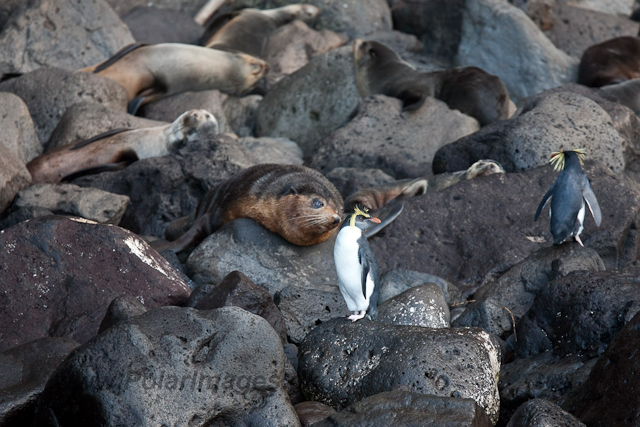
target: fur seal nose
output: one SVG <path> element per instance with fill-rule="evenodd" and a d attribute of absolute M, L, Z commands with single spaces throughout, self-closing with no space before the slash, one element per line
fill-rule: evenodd
<path fill-rule="evenodd" d="M 334 215 L 333 223 L 334 225 L 339 223 L 340 221 L 340 217 L 336 215 Z"/>

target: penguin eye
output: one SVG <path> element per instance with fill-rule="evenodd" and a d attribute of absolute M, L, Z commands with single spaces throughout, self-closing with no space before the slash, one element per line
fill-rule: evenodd
<path fill-rule="evenodd" d="M 324 203 L 319 199 L 313 199 L 312 203 L 312 207 L 316 209 L 320 208 L 324 206 Z"/>

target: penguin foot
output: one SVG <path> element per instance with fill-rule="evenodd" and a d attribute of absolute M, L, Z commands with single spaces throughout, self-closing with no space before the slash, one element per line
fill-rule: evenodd
<path fill-rule="evenodd" d="M 366 314 L 366 310 L 361 310 L 363 311 L 356 312 L 355 311 L 353 315 L 348 316 L 348 319 L 353 321 L 354 322 L 360 319 L 364 318 L 365 314 Z"/>
<path fill-rule="evenodd" d="M 584 247 L 584 245 L 578 235 L 577 236 L 576 234 L 575 239 L 582 247 Z"/>

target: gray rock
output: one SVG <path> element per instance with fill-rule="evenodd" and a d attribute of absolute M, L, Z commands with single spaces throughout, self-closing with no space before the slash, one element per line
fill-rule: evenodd
<path fill-rule="evenodd" d="M 472 399 L 426 395 L 407 391 L 387 391 L 367 398 L 350 406 L 339 413 L 331 415 L 326 419 L 313 425 L 313 427 L 330 427 L 334 426 L 355 427 L 381 426 L 390 427 L 402 427 L 419 426 L 433 427 L 446 425 L 448 427 L 489 427 L 493 425 L 486 413 L 478 403 Z"/>
<path fill-rule="evenodd" d="M 139 7 L 152 7 L 162 9 L 179 10 L 189 15 L 194 16 L 197 12 L 208 0 L 154 0 L 152 4 L 147 0 L 105 0 L 119 16 L 123 16 L 130 12 L 133 9 Z"/>
<path fill-rule="evenodd" d="M 265 163 L 290 164 L 302 165 L 303 161 L 301 148 L 294 142 L 285 138 L 270 138 L 268 137 L 256 138 L 248 136 L 248 137 L 239 138 L 238 142 L 255 157 Z"/>
<path fill-rule="evenodd" d="M 356 85 L 351 47 L 342 47 L 312 58 L 307 65 L 276 84 L 265 96 L 258 108 L 257 117 L 257 136 L 285 137 L 297 142 L 302 149 L 305 156 L 311 155 L 317 142 L 348 122 L 351 114 L 359 104 L 360 98 Z"/>
<path fill-rule="evenodd" d="M 522 108 L 509 120 L 499 121 L 484 127 L 481 131 L 447 145 L 437 152 L 433 160 L 433 173 L 451 172 L 466 169 L 480 159 L 491 159 L 499 162 L 507 172 L 517 172 L 548 164 L 551 153 L 560 149 L 586 148 L 588 158 L 598 161 L 616 173 L 622 173 L 626 165 L 634 161 L 635 157 L 624 158 L 626 143 L 617 131 L 609 114 L 595 102 L 581 95 L 570 92 L 546 93 L 527 100 Z"/>
<path fill-rule="evenodd" d="M 392 29 L 392 20 L 387 0 L 305 0 L 305 3 L 317 6 L 321 12 L 315 23 L 315 28 L 320 30 L 326 29 L 341 33 L 345 33 L 351 38 L 367 36 L 378 31 Z M 233 3 L 233 8 L 256 7 L 262 9 L 269 9 L 299 2 L 295 0 L 238 0 Z"/>
<path fill-rule="evenodd" d="M 9 19 L 0 32 L 0 76 L 13 73 L 27 73 L 44 66 L 57 67 L 73 70 L 96 64 L 116 53 L 120 48 L 135 41 L 126 25 L 122 22 L 105 1 L 101 0 L 32 0 L 28 7 L 10 15 Z"/>
<path fill-rule="evenodd" d="M 297 246 L 288 242 L 278 235 L 269 231 L 251 219 L 241 218 L 228 223 L 204 240 L 191 254 L 186 263 L 188 274 L 196 283 L 219 283 L 226 275 L 235 270 L 241 271 L 256 284 L 266 288 L 272 296 L 289 285 L 297 284 L 304 288 L 315 287 L 322 284 L 337 285 L 337 279 L 333 258 L 334 237 L 320 244 L 311 246 Z"/>
<path fill-rule="evenodd" d="M 47 141 L 63 114 L 69 106 L 82 101 L 88 101 L 101 104 L 113 110 L 126 111 L 127 105 L 127 95 L 125 89 L 118 83 L 112 80 L 89 73 L 81 72 L 72 72 L 57 68 L 44 67 L 16 78 L 0 83 L 0 91 L 12 92 L 20 97 L 28 106 L 39 139 L 42 145 Z"/>
<path fill-rule="evenodd" d="M 384 324 L 421 326 L 431 328 L 446 328 L 450 327 L 450 314 L 448 306 L 443 293 L 439 286 L 433 283 L 427 283 L 409 289 L 398 295 L 382 303 L 378 308 L 379 312 L 377 321 Z"/>
<path fill-rule="evenodd" d="M 573 4 L 578 7 L 581 7 L 587 9 L 599 11 L 608 14 L 628 17 L 631 13 L 634 5 L 634 0 L 573 0 Z"/>
<path fill-rule="evenodd" d="M 129 197 L 115 194 L 94 188 L 85 188 L 70 184 L 37 184 L 19 192 L 14 202 L 14 207 L 21 208 L 28 208 L 41 207 L 58 214 L 77 216 L 101 223 L 118 225 L 129 203 Z"/>
<path fill-rule="evenodd" d="M 580 357 L 574 355 L 561 358 L 554 357 L 551 352 L 545 352 L 526 359 L 519 359 L 507 364 L 502 364 L 499 384 L 501 408 L 501 420 L 509 420 L 520 406 L 525 402 L 531 399 L 543 398 L 557 403 L 566 395 L 586 381 L 597 359 L 592 359 L 585 361 Z"/>
<path fill-rule="evenodd" d="M 533 399 L 523 404 L 516 412 L 507 425 L 507 427 L 546 427 L 552 425 L 556 425 L 566 427 L 587 427 L 577 418 L 565 411 L 555 404 L 543 399 Z"/>
<path fill-rule="evenodd" d="M 285 320 L 289 340 L 296 344 L 301 343 L 309 332 L 318 325 L 338 316 L 345 317 L 350 314 L 345 301 L 337 285 L 318 284 L 314 285 L 304 285 L 292 284 L 275 293 L 274 299 Z"/>
<path fill-rule="evenodd" d="M 10 150 L 21 162 L 25 164 L 42 153 L 42 147 L 36 134 L 34 124 L 29 112 L 27 105 L 17 96 L 13 94 L 5 92 L 0 92 L 0 127 L 2 130 L 0 137 L 0 143 Z"/>
<path fill-rule="evenodd" d="M 2 230 L 10 227 L 24 221 L 42 216 L 53 215 L 53 212 L 47 209 L 39 207 L 35 207 L 31 208 L 23 208 L 12 212 L 3 219 L 0 223 L 0 230 Z"/>
<path fill-rule="evenodd" d="M 41 338 L 8 350 L 0 354 L 0 400 L 0 423 L 4 426 L 10 426 L 31 425 L 38 398 L 50 376 L 71 351 L 80 345 L 69 338 Z"/>
<path fill-rule="evenodd" d="M 284 344 L 287 344 L 285 322 L 282 315 L 277 308 L 268 292 L 263 288 L 255 284 L 245 275 L 239 271 L 235 271 L 230 273 L 216 286 L 200 299 L 193 307 L 200 310 L 210 310 L 220 308 L 226 306 L 233 306 L 242 308 L 267 320 L 278 334 Z"/>
<path fill-rule="evenodd" d="M 169 425 L 220 425 L 300 426 L 295 413 L 283 386 L 285 358 L 280 340 L 269 324 L 263 319 L 236 307 L 225 307 L 217 310 L 199 311 L 191 308 L 165 307 L 151 311 L 110 328 L 74 352 L 53 374 L 39 400 L 35 419 L 38 425 L 90 424 L 98 421 L 105 425 L 130 425 L 132 420 L 139 420 L 142 425 L 160 424 Z"/>
<path fill-rule="evenodd" d="M 370 238 L 370 244 L 382 272 L 396 267 L 425 272 L 455 283 L 466 296 L 474 292 L 488 272 L 497 267 L 503 272 L 542 247 L 552 244 L 546 212 L 536 223 L 532 219 L 542 197 L 557 177 L 550 165 L 516 174 L 497 174 L 463 181 L 442 191 L 405 199 L 401 220 L 392 222 L 384 230 L 384 238 Z M 637 258 L 638 248 L 633 229 L 640 211 L 640 191 L 630 179 L 612 174 L 603 166 L 586 161 L 585 170 L 604 213 L 602 225 L 597 229 L 591 217 L 585 219 L 585 230 L 581 236 L 586 245 L 596 250 L 608 269 L 622 268 Z"/>
<path fill-rule="evenodd" d="M 31 176 L 26 168 L 24 163 L 10 150 L 0 142 L 0 213 L 10 206 L 14 198 L 19 191 L 28 187 L 31 181 Z"/>
<path fill-rule="evenodd" d="M 107 131 L 120 128 L 134 129 L 151 127 L 164 125 L 168 122 L 152 120 L 134 116 L 122 111 L 114 110 L 98 103 L 82 101 L 67 108 L 54 129 L 45 146 L 44 151 L 47 152 L 62 146 L 86 140 Z M 175 116 L 170 122 L 179 117 Z"/>
<path fill-rule="evenodd" d="M 109 305 L 106 313 L 100 325 L 98 332 L 99 334 L 103 332 L 116 324 L 147 312 L 147 308 L 137 299 L 131 295 L 124 294 L 115 298 Z"/>
<path fill-rule="evenodd" d="M 372 187 L 381 184 L 389 183 L 395 180 L 393 177 L 385 173 L 379 169 L 372 169 L 350 168 L 337 167 L 326 173 L 326 177 L 331 181 L 345 199 L 350 195 L 363 188 Z"/>
<path fill-rule="evenodd" d="M 249 95 L 240 97 L 229 96 L 223 106 L 226 116 L 230 126 L 238 136 L 242 137 L 249 136 L 254 136 L 256 127 L 258 106 L 263 99 L 261 95 Z"/>
<path fill-rule="evenodd" d="M 38 338 L 51 336 L 69 337 L 80 343 L 84 343 L 97 334 L 101 322 L 111 301 L 119 295 L 126 294 L 135 296 L 148 308 L 185 302 L 191 290 L 167 262 L 134 234 L 115 226 L 96 224 L 87 220 L 58 217 L 45 217 L 24 222 L 0 232 L 0 287 L 6 291 L 0 305 L 0 332 L 3 338 L 0 345 L 2 351 Z"/>
<path fill-rule="evenodd" d="M 555 245 L 537 251 L 511 268 L 498 278 L 489 278 L 485 284 L 473 295 L 474 302 L 468 304 L 464 313 L 457 318 L 453 326 L 473 326 L 480 327 L 495 335 L 504 339 L 513 332 L 514 322 L 518 321 L 530 308 L 539 290 L 550 281 L 565 276 L 571 272 L 584 270 L 593 271 L 605 271 L 605 266 L 600 257 L 594 249 L 581 247 L 577 245 Z"/>
<path fill-rule="evenodd" d="M 306 65 L 312 57 L 322 54 L 347 43 L 349 39 L 346 35 L 327 30 L 316 31 L 299 19 L 275 29 L 270 36 L 266 45 L 264 58 L 269 65 L 269 71 L 266 77 L 268 89 L 287 75 L 291 74 Z"/>
<path fill-rule="evenodd" d="M 136 6 L 121 17 L 122 21 L 127 25 L 131 32 L 134 39 L 138 42 L 147 44 L 170 43 L 195 44 L 202 35 L 205 30 L 194 21 L 191 14 L 180 10 L 162 9 L 152 6 Z"/>
<path fill-rule="evenodd" d="M 554 46 L 535 24 L 529 19 L 523 11 L 503 0 L 468 0 L 463 13 L 462 26 L 462 33 L 455 61 L 460 66 L 476 66 L 499 77 L 507 87 L 511 99 L 517 104 L 525 98 L 567 82 L 576 80 L 578 60 L 569 56 Z"/>
<path fill-rule="evenodd" d="M 435 329 L 412 326 L 384 325 L 377 322 L 365 321 L 352 322 L 346 319 L 334 319 L 318 326 L 309 333 L 300 347 L 299 375 L 303 392 L 306 396 L 336 408 L 344 408 L 366 397 L 400 388 L 409 391 L 440 396 L 470 398 L 476 401 L 487 413 L 494 424 L 498 417 L 499 401 L 497 385 L 500 367 L 500 348 L 491 336 L 484 331 L 475 328 Z"/>
<path fill-rule="evenodd" d="M 607 349 L 600 357 L 591 372 L 587 381 L 578 388 L 560 404 L 562 408 L 577 417 L 588 426 L 601 427 L 616 425 L 637 425 L 640 421 L 640 415 L 637 410 L 640 406 L 640 397 L 635 391 L 638 383 L 640 371 L 640 361 L 637 349 L 640 344 L 638 332 L 640 325 L 640 315 L 635 315 L 633 319 L 628 323 L 612 341 Z"/>
<path fill-rule="evenodd" d="M 576 2 L 569 4 L 563 0 L 543 0 L 541 1 L 529 1 L 527 5 L 528 13 L 554 45 L 568 54 L 576 58 L 580 58 L 585 50 L 589 47 L 620 36 L 636 36 L 640 28 L 640 24 L 629 19 L 629 14 L 623 17 L 584 8 L 576 6 Z"/>
<path fill-rule="evenodd" d="M 436 152 L 445 145 L 473 133 L 479 129 L 479 123 L 474 119 L 448 107 L 445 103 L 434 98 L 429 97 L 417 111 L 403 113 L 400 100 L 382 95 L 375 95 L 362 100 L 358 113 L 349 123 L 333 132 L 317 144 L 309 164 L 312 167 L 326 173 L 337 167 L 378 168 L 397 179 L 431 176 L 431 162 Z"/>
<path fill-rule="evenodd" d="M 403 0 L 393 0 L 391 8 L 394 24 L 394 28 L 405 33 L 413 34 L 420 38 L 424 46 L 424 53 L 431 57 L 435 57 L 451 65 L 457 53 L 462 35 L 462 22 L 465 0 L 452 0 L 444 2 L 437 0 L 424 0 L 419 2 Z"/>
<path fill-rule="evenodd" d="M 195 211 L 197 204 L 207 191 L 241 170 L 257 164 L 258 160 L 238 143 L 238 140 L 227 135 L 218 135 L 213 139 L 195 141 L 180 149 L 177 154 L 140 160 L 117 172 L 107 172 L 75 179 L 72 183 L 84 187 L 94 187 L 113 193 L 129 196 L 131 201 L 121 221 L 121 226 L 142 235 L 163 236 L 166 226 L 173 220 L 190 214 Z"/>
<path fill-rule="evenodd" d="M 411 288 L 427 283 L 434 283 L 438 285 L 443 293 L 446 301 L 449 305 L 462 301 L 459 289 L 454 285 L 446 280 L 430 274 L 417 271 L 412 271 L 402 268 L 397 268 L 388 271 L 382 275 L 379 303 L 381 303 L 402 293 Z"/>
<path fill-rule="evenodd" d="M 603 353 L 611 341 L 640 309 L 640 286 L 637 279 L 638 269 L 626 270 L 628 271 L 577 272 L 550 282 L 539 291 L 533 304 L 517 325 L 518 340 L 516 346 L 516 356 L 524 358 L 546 351 L 551 351 L 557 356 L 577 355 L 589 358 L 595 357 Z"/>

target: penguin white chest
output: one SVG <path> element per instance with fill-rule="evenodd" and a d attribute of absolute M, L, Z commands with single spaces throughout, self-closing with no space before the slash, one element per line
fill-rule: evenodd
<path fill-rule="evenodd" d="M 339 287 L 350 311 L 356 311 L 367 310 L 369 303 L 369 298 L 373 292 L 374 284 L 370 274 L 367 276 L 366 291 L 366 298 L 363 293 L 362 284 L 362 267 L 358 257 L 359 249 L 358 240 L 362 234 L 360 229 L 347 226 L 342 229 L 338 234 L 334 248 L 334 257 L 339 283 Z"/>

